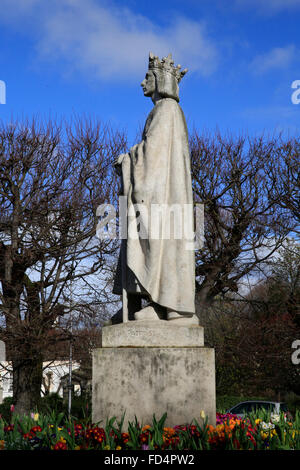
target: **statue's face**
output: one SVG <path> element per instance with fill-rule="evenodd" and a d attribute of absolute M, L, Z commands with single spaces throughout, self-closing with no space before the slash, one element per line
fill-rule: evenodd
<path fill-rule="evenodd" d="M 141 85 L 143 89 L 144 93 L 144 96 L 150 97 L 155 93 L 156 85 L 155 81 L 155 77 L 154 73 L 150 71 L 149 73 L 149 70 L 146 74 L 145 78 L 142 82 Z"/>

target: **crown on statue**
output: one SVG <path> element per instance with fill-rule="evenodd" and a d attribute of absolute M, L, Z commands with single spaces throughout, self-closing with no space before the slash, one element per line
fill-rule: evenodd
<path fill-rule="evenodd" d="M 172 58 L 172 54 L 171 53 L 166 57 L 162 58 L 161 60 L 151 52 L 149 54 L 149 70 L 158 70 L 162 72 L 166 72 L 171 74 L 176 78 L 178 83 L 179 83 L 183 76 L 187 73 L 188 69 L 181 70 L 181 65 L 178 64 L 175 68 L 174 66 L 174 62 Z"/>

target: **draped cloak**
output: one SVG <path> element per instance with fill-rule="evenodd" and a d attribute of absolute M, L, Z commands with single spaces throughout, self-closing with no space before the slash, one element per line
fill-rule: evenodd
<path fill-rule="evenodd" d="M 193 244 L 193 237 L 190 236 L 193 229 L 193 202 L 187 126 L 183 112 L 177 102 L 171 98 L 163 98 L 157 102 L 147 118 L 141 142 L 130 149 L 122 161 L 122 171 L 123 193 L 127 197 L 128 223 L 127 239 L 122 240 L 119 260 L 113 290 L 114 294 L 121 294 L 123 285 L 128 293 L 148 294 L 151 300 L 160 305 L 182 313 L 195 313 L 195 264 Z M 179 240 L 168 216 L 157 219 L 161 236 L 152 239 L 149 231 L 151 226 L 149 219 L 151 211 L 152 204 L 167 207 L 178 205 L 182 208 L 182 236 Z M 161 235 L 171 229 L 172 239 L 166 239 Z M 148 232 L 148 237 L 143 236 L 137 231 L 142 228 Z M 147 218 L 143 210 L 136 210 L 143 206 L 147 212 Z M 192 225 L 186 226 L 187 220 Z M 187 235 L 186 228 L 190 229 Z"/>

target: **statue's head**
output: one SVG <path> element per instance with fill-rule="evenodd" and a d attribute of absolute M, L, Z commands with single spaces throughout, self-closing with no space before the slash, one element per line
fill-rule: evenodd
<path fill-rule="evenodd" d="M 152 97 L 155 92 L 162 97 L 167 98 L 172 98 L 179 102 L 179 88 L 178 84 L 182 78 L 187 73 L 187 69 L 181 70 L 181 66 L 174 67 L 174 62 L 171 54 L 161 60 L 150 52 L 149 57 L 149 64 L 148 71 L 145 78 L 141 84 L 144 91 L 144 95 Z"/>

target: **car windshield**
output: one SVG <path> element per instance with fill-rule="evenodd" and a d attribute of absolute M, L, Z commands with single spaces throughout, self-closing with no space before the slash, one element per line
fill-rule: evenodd
<path fill-rule="evenodd" d="M 253 402 L 246 402 L 240 404 L 233 408 L 232 407 L 231 413 L 236 414 L 243 414 L 250 413 L 257 410 L 262 409 L 270 411 L 273 411 L 275 407 L 275 404 L 266 402 L 267 403 Z"/>
<path fill-rule="evenodd" d="M 273 411 L 275 408 L 275 404 L 271 403 L 261 403 L 257 402 L 259 403 L 252 403 L 249 411 L 258 411 L 256 410 L 263 409 L 269 411 Z"/>

